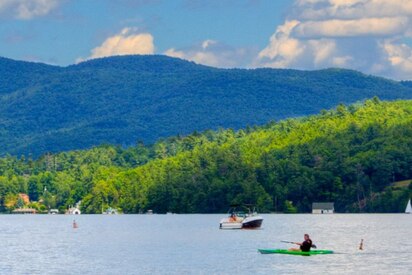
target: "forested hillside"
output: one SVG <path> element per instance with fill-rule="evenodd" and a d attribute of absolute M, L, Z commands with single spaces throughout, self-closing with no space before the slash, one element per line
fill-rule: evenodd
<path fill-rule="evenodd" d="M 10 156 L 0 159 L 0 203 L 2 211 L 10 211 L 22 203 L 17 193 L 29 193 L 32 207 L 42 209 L 58 207 L 62 210 L 80 200 L 85 213 L 99 213 L 108 206 L 120 209 L 125 213 L 138 213 L 152 208 L 155 212 L 196 213 L 224 212 L 231 203 L 255 203 L 262 211 L 293 212 L 308 212 L 313 201 L 334 201 L 337 212 L 398 212 L 403 210 L 412 191 L 411 184 L 399 186 L 391 183 L 412 179 L 412 101 L 383 102 L 375 98 L 364 103 L 349 106 L 339 105 L 335 110 L 323 111 L 318 115 L 269 123 L 261 127 L 247 128 L 239 131 L 227 130 L 196 132 L 184 137 L 178 136 L 159 141 L 150 147 L 141 143 L 129 148 L 102 146 L 84 151 L 73 151 L 56 154 L 47 154 L 37 159 L 18 158 Z"/>
<path fill-rule="evenodd" d="M 0 58 L 0 157 L 8 153 L 36 157 L 47 152 L 57 152 L 89 148 L 105 143 L 129 146 L 139 140 L 151 144 L 161 138 L 178 135 L 187 135 L 194 131 L 216 130 L 220 127 L 240 129 L 250 125 L 262 125 L 269 121 L 318 113 L 322 109 L 332 108 L 340 103 L 349 104 L 375 96 L 387 100 L 412 99 L 412 88 L 409 82 L 399 82 L 366 75 L 352 70 L 332 69 L 317 71 L 305 71 L 274 69 L 218 69 L 164 56 L 120 56 L 93 60 L 66 67 L 60 67 Z"/>

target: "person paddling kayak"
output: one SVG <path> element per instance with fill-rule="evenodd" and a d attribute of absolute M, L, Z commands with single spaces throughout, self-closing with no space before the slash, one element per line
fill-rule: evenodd
<path fill-rule="evenodd" d="M 313 244 L 313 243 L 308 234 L 304 234 L 304 241 L 301 243 L 295 243 L 295 244 L 300 246 L 300 248 L 290 248 L 289 251 L 296 251 L 309 252 Z"/>

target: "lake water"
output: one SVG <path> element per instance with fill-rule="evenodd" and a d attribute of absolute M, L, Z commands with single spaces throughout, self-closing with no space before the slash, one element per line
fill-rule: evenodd
<path fill-rule="evenodd" d="M 357 274 L 365 272 L 372 274 L 411 274 L 412 266 L 412 215 L 400 214 L 385 215 L 380 214 L 290 215 L 274 215 L 264 215 L 263 229 L 257 230 L 218 230 L 219 220 L 226 215 L 83 215 L 79 216 L 55 215 L 0 215 L 0 239 L 1 249 L 0 274 L 251 274 Z M 290 245 L 279 242 L 283 240 L 302 241 L 304 233 L 309 233 L 319 249 L 331 249 L 338 253 L 330 255 L 306 256 L 277 255 L 279 254 L 262 255 L 257 252 L 257 248 L 286 248 Z M 364 238 L 364 251 L 358 251 L 359 241 Z M 80 228 L 73 229 L 71 224 L 75 217 Z"/>

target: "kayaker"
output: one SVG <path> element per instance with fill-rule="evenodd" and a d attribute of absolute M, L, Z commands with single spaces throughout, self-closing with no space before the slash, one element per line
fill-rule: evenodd
<path fill-rule="evenodd" d="M 304 241 L 301 243 L 295 243 L 295 244 L 300 246 L 300 248 L 290 248 L 289 251 L 296 251 L 309 252 L 311 248 L 313 243 L 308 234 L 304 234 Z"/>

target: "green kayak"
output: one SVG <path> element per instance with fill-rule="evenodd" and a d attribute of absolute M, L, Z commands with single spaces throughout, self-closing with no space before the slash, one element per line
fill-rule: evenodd
<path fill-rule="evenodd" d="M 332 250 L 311 250 L 310 252 L 294 251 L 290 251 L 286 249 L 258 249 L 258 251 L 262 254 L 282 254 L 299 255 L 303 255 L 307 256 L 312 255 L 330 254 L 334 254 Z"/>

